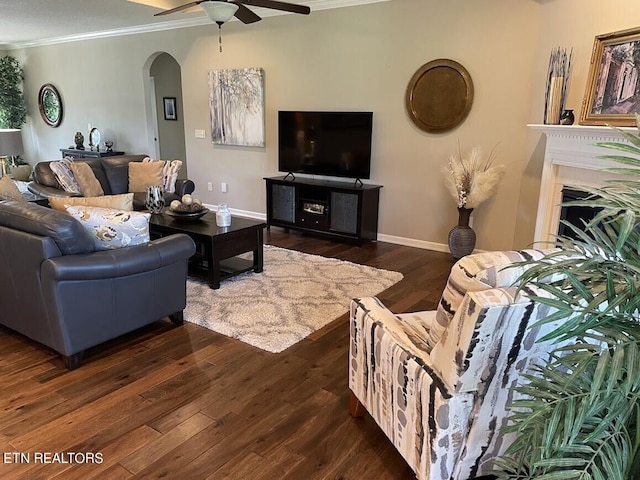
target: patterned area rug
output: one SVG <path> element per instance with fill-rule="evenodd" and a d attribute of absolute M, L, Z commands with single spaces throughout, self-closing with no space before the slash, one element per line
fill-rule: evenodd
<path fill-rule="evenodd" d="M 220 290 L 211 290 L 206 283 L 190 279 L 187 283 L 187 306 L 185 310 L 185 320 L 273 353 L 280 352 L 347 312 L 352 298 L 376 295 L 402 279 L 403 275 L 399 273 L 265 245 L 264 250 L 264 271 L 260 273 L 246 273 L 222 282 Z"/>

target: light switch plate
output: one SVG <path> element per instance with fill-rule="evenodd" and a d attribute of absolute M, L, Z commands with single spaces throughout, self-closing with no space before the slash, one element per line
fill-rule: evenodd
<path fill-rule="evenodd" d="M 202 139 L 206 138 L 205 134 L 205 130 L 201 130 L 197 129 L 195 131 L 195 137 L 198 138 L 202 138 Z"/>

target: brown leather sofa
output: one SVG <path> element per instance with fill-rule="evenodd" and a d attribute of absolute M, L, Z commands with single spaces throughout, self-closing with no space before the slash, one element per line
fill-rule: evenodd
<path fill-rule="evenodd" d="M 128 193 L 128 164 L 133 161 L 141 162 L 148 155 L 123 155 L 100 158 L 84 158 L 74 160 L 85 162 L 90 166 L 106 195 Z M 52 197 L 71 196 L 60 185 L 50 167 L 50 161 L 37 162 L 33 169 L 33 180 L 28 185 L 29 191 L 42 197 Z M 164 196 L 166 206 L 173 200 L 181 198 L 185 194 L 194 192 L 195 186 L 194 182 L 188 179 L 177 179 L 176 184 L 176 193 L 165 192 Z M 134 193 L 134 210 L 145 210 L 146 193 Z"/>
<path fill-rule="evenodd" d="M 92 238 L 78 221 L 71 216 L 34 203 L 10 201 L 2 201 L 0 205 L 0 304 L 2 308 L 0 323 L 62 354 L 69 370 L 78 367 L 85 350 L 168 316 L 175 323 L 182 324 L 186 298 L 187 261 L 195 252 L 194 242 L 187 235 L 179 234 L 164 237 L 144 244 L 104 251 L 96 251 Z"/>

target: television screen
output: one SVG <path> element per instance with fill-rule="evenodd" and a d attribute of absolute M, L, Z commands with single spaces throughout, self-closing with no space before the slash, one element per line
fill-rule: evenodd
<path fill-rule="evenodd" d="M 278 122 L 279 172 L 300 173 L 364 179 L 370 179 L 370 170 L 373 112 L 322 112 L 300 111 L 278 111 Z"/>

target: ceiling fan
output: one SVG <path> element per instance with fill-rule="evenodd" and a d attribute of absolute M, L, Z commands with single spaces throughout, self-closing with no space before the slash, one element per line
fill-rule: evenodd
<path fill-rule="evenodd" d="M 196 0 L 168 10 L 163 11 L 154 15 L 155 16 L 167 15 L 199 5 L 205 12 L 209 18 L 219 26 L 228 21 L 234 16 L 243 23 L 248 24 L 261 20 L 261 17 L 256 14 L 244 5 L 273 9 L 287 12 L 307 15 L 311 11 L 309 6 L 289 3 L 276 0 Z"/>

